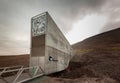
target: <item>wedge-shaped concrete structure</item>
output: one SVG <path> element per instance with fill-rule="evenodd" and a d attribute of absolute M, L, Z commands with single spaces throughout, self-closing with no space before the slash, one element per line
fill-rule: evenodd
<path fill-rule="evenodd" d="M 40 67 L 44 70 L 45 74 L 48 74 L 56 72 L 61 71 L 67 68 L 70 60 L 72 56 L 72 50 L 71 46 L 65 37 L 56 24 L 51 17 L 46 11 L 45 13 L 43 13 L 33 17 L 31 20 L 31 49 L 30 62 L 30 66 L 42 66 Z"/>

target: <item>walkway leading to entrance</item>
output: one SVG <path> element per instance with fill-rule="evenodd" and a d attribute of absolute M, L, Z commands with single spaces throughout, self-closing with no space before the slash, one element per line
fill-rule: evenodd
<path fill-rule="evenodd" d="M 0 83 L 18 83 L 25 82 L 29 80 L 34 79 L 36 78 L 44 75 L 44 72 L 40 66 L 36 66 L 32 67 L 23 68 L 23 66 L 14 66 L 10 67 L 6 67 L 0 68 Z"/>

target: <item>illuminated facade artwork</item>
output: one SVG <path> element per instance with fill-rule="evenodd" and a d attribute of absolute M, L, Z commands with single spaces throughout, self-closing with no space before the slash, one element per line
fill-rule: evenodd
<path fill-rule="evenodd" d="M 32 18 L 32 36 L 37 36 L 45 33 L 46 21 L 46 15 L 43 15 L 39 17 Z"/>

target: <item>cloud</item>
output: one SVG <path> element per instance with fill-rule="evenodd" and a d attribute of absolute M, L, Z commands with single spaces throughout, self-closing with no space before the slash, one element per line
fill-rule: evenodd
<path fill-rule="evenodd" d="M 23 26 L 26 26 L 26 28 L 29 28 L 30 23 L 30 19 L 31 17 L 44 11 L 49 11 L 51 15 L 54 19 L 63 32 L 66 33 L 72 28 L 72 24 L 78 20 L 78 18 L 82 18 L 83 17 L 87 14 L 89 14 L 97 11 L 105 2 L 105 0 L 66 0 L 62 1 L 58 0 L 26 0 L 27 1 L 23 0 L 1 0 L 0 3 L 0 9 L 2 12 L 0 14 L 0 19 L 1 17 L 0 23 L 7 25 L 11 27 L 12 27 L 13 32 L 16 28 L 16 30 L 19 30 L 20 27 L 17 27 L 20 25 L 24 28 Z M 28 30 L 30 29 L 26 29 L 26 31 Z"/>
<path fill-rule="evenodd" d="M 108 17 L 109 15 L 109 20 L 105 26 L 105 27 L 102 28 L 101 31 L 102 32 L 108 31 L 113 29 L 118 28 L 120 27 L 120 4 L 119 6 L 120 0 L 113 0 L 115 1 L 111 0 L 110 1 L 108 0 L 107 4 L 103 7 L 105 8 L 101 10 L 101 13 L 103 13 L 107 15 Z"/>
<path fill-rule="evenodd" d="M 83 18 L 83 20 L 80 20 L 74 24 L 73 29 L 69 32 L 68 33 L 67 35 L 66 35 L 71 44 L 77 43 L 75 42 L 77 41 L 84 40 L 84 39 L 99 33 L 99 32 L 102 26 L 103 27 L 105 25 L 108 19 L 106 16 L 97 14 L 90 14 L 92 15 L 88 15 Z"/>
<path fill-rule="evenodd" d="M 25 52 L 21 51 L 21 47 L 22 48 L 27 48 L 29 51 L 30 35 L 30 23 L 31 17 L 43 12 L 48 11 L 56 23 L 62 31 L 65 35 L 66 34 L 72 30 L 74 29 L 73 25 L 80 20 L 84 19 L 86 16 L 94 14 L 101 14 L 105 16 L 109 17 L 110 21 L 108 21 L 104 29 L 102 27 L 100 32 L 103 32 L 110 29 L 114 29 L 111 27 L 118 27 L 119 25 L 119 20 L 118 18 L 120 17 L 119 10 L 120 6 L 119 5 L 120 1 L 118 0 L 0 0 L 0 40 L 0 47 L 9 50 L 10 47 L 12 48 L 15 45 L 16 48 L 14 50 L 13 48 L 13 52 L 17 48 L 20 48 L 20 49 L 17 49 L 17 51 L 12 53 L 16 53 L 18 52 L 23 53 L 26 53 L 26 50 Z M 9 44 L 5 44 L 8 42 L 9 42 Z M 18 43 L 16 42 L 19 42 L 19 45 L 17 45 Z M 2 54 L 2 50 L 0 53 L 1 54 Z M 113 9 L 114 11 L 114 12 L 112 11 Z M 77 40 L 76 42 L 78 42 Z M 7 48 L 8 46 L 9 48 Z"/>

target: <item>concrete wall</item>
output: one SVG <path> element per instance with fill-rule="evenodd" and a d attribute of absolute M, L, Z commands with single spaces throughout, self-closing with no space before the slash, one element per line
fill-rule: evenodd
<path fill-rule="evenodd" d="M 45 43 L 46 41 L 45 48 L 46 46 L 46 50 L 45 54 L 46 52 L 45 59 L 45 71 L 48 75 L 48 73 L 52 73 L 56 71 L 57 72 L 63 70 L 68 67 L 69 62 L 71 55 L 70 57 L 71 53 L 71 47 L 69 43 L 63 34 L 57 26 L 49 14 L 47 12 L 47 19 L 46 34 L 46 39 Z M 52 56 L 55 60 L 59 60 L 57 61 L 49 61 L 49 57 Z"/>
<path fill-rule="evenodd" d="M 66 53 L 70 53 L 71 49 L 70 50 L 71 47 L 69 43 L 63 34 L 53 20 L 49 14 L 47 14 L 47 20 L 46 33 L 46 37 L 47 35 L 46 39 L 47 37 L 46 45 L 52 47 L 53 47 L 61 51 Z"/>
<path fill-rule="evenodd" d="M 42 13 L 42 14 L 34 16 L 33 18 L 32 16 L 31 23 L 31 49 L 30 53 L 31 51 L 30 58 L 30 66 L 41 66 L 44 71 L 45 57 L 45 35 L 46 21 L 46 13 Z"/>
<path fill-rule="evenodd" d="M 71 47 L 69 43 L 63 34 L 57 26 L 51 17 L 48 13 L 44 13 L 43 15 L 47 17 L 41 18 L 40 17 L 42 15 L 38 16 L 40 15 L 35 16 L 35 19 L 38 19 L 39 18 L 39 20 L 46 18 L 45 21 L 46 25 L 45 26 L 45 32 L 43 33 L 39 33 L 38 31 L 38 35 L 33 29 L 32 32 L 33 36 L 31 36 L 31 55 L 30 66 L 34 66 L 37 65 L 41 66 L 43 70 L 44 70 L 46 74 L 57 72 L 63 70 L 68 67 L 69 62 L 71 58 Z M 49 58 L 50 57 L 51 57 L 55 60 L 54 61 L 50 61 Z M 38 22 L 34 21 L 39 24 L 36 25 L 43 24 L 40 22 Z M 35 25 L 33 26 L 31 27 L 33 28 L 37 26 Z M 37 28 L 34 29 L 37 30 Z"/>

